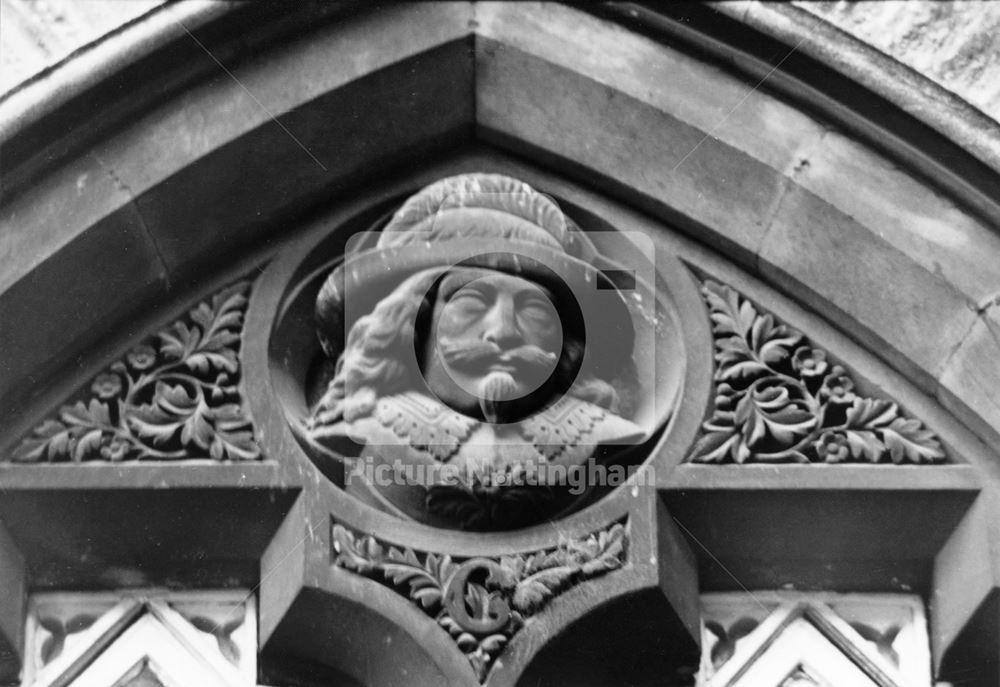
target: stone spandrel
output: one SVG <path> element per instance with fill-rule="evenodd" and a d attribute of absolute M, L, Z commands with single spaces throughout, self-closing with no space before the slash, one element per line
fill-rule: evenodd
<path fill-rule="evenodd" d="M 757 306 L 730 287 L 707 279 L 701 288 L 712 320 L 716 366 L 714 376 L 716 396 L 701 436 L 693 448 L 690 459 L 693 463 L 794 463 L 819 464 L 850 463 L 932 464 L 945 462 L 946 454 L 936 435 L 917 420 L 907 416 L 893 400 L 865 395 L 845 368 L 828 357 L 828 352 L 798 331 Z"/>
<path fill-rule="evenodd" d="M 250 283 L 243 281 L 232 285 L 201 301 L 185 315 L 134 347 L 92 380 L 88 388 L 35 428 L 11 453 L 12 461 L 21 463 L 171 461 L 209 459 L 216 461 L 255 461 L 261 458 L 251 424 L 245 412 L 239 382 L 241 374 L 239 354 Z"/>
<path fill-rule="evenodd" d="M 628 523 L 621 522 L 582 538 L 565 540 L 557 548 L 490 558 L 480 557 L 464 560 L 387 545 L 370 536 L 357 535 L 338 524 L 332 524 L 333 565 L 371 577 L 406 596 L 445 629 L 468 660 L 480 682 L 486 681 L 491 669 L 507 644 L 529 619 L 559 594 L 584 581 L 615 571 L 628 563 Z"/>

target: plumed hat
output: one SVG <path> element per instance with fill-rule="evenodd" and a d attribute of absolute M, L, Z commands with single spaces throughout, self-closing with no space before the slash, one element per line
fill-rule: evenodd
<path fill-rule="evenodd" d="M 503 175 L 475 173 L 441 179 L 410 197 L 382 230 L 376 241 L 361 242 L 330 275 L 318 294 L 316 313 L 321 341 L 329 356 L 340 351 L 347 330 L 408 277 L 420 271 L 454 265 L 482 267 L 520 276 L 544 284 L 558 294 L 573 294 L 583 315 L 589 357 L 598 361 L 630 355 L 635 334 L 629 307 L 615 283 L 615 278 L 628 272 L 599 254 L 587 237 L 552 200 L 521 181 Z"/>

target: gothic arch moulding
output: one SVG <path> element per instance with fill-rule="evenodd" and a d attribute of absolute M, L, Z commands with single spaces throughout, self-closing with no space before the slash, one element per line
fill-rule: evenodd
<path fill-rule="evenodd" d="M 993 656 L 976 638 L 997 636 L 996 455 L 1000 413 L 993 398 L 1000 285 L 996 151 L 972 134 L 992 126 L 913 91 L 892 91 L 885 78 L 829 58 L 828 50 L 864 51 L 796 10 L 764 6 L 673 9 L 441 3 L 367 9 L 351 5 L 163 7 L 0 101 L 5 167 L 2 254 L 11 256 L 0 275 L 0 409 L 4 426 L 0 545 L 12 589 L 43 590 L 161 586 L 257 586 L 262 669 L 292 674 L 307 662 L 362 682 L 411 685 L 415 669 L 427 683 L 510 684 L 546 678 L 570 660 L 581 675 L 670 675 L 697 662 L 699 594 L 748 587 L 918 593 L 929 603 L 933 658 L 939 674 Z M 311 460 L 293 421 L 316 401 L 305 388 L 320 349 L 308 313 L 321 284 L 357 233 L 381 226 L 406 198 L 438 179 L 477 172 L 508 175 L 544 192 L 603 252 L 602 231 L 642 235 L 665 300 L 665 377 L 653 387 L 670 389 L 641 464 L 654 468 L 654 489 L 620 487 L 547 525 L 475 534 L 397 518 L 346 493 L 338 469 Z M 432 581 L 445 559 L 494 605 L 489 632 L 454 601 L 453 576 Z M 17 658 L 23 629 L 21 595 L 10 596 L 0 635 Z M 593 650 L 601 626 L 628 642 L 616 653 Z M 550 583 L 529 594 L 528 578 L 547 569 Z M 817 542 L 817 512 L 830 521 Z"/>

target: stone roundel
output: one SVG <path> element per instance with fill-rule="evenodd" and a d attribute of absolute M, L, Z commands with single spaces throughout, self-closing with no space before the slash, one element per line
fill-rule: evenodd
<path fill-rule="evenodd" d="M 386 494 L 350 488 L 351 455 L 330 450 L 318 451 L 306 438 L 312 415 L 335 371 L 334 361 L 324 353 L 315 329 L 314 311 L 317 293 L 332 270 L 342 262 L 349 235 L 379 226 L 378 216 L 392 206 L 388 202 L 357 211 L 303 237 L 272 261 L 258 282 L 250 309 L 246 361 L 248 378 L 263 380 L 247 397 L 256 419 L 268 419 L 260 438 L 264 454 L 302 471 L 315 473 L 322 499 L 353 512 L 339 519 L 349 525 L 351 519 L 374 520 L 399 527 L 413 511 L 396 507 L 400 501 L 379 502 Z M 585 210 L 572 218 L 585 227 L 602 230 L 589 232 L 596 246 L 626 274 L 611 275 L 626 285 L 622 290 L 635 330 L 633 406 L 627 420 L 642 428 L 644 439 L 626 450 L 628 480 L 588 495 L 582 500 L 563 500 L 555 516 L 573 521 L 597 519 L 608 523 L 621 516 L 624 502 L 637 478 L 652 490 L 659 461 L 678 462 L 695 438 L 702 412 L 709 395 L 711 342 L 697 285 L 686 267 L 675 257 L 642 245 L 643 236 L 624 227 L 611 227 Z M 550 432 L 537 440 L 558 460 L 563 435 Z M 531 517 L 514 517 L 509 527 L 466 527 L 470 529 L 534 529 Z M 677 414 L 680 400 L 698 405 L 698 412 Z M 422 524 L 455 529 L 451 521 L 429 518 Z M 571 428 L 587 422 L 584 413 L 577 413 L 569 420 Z M 530 259 L 539 253 L 518 248 Z M 529 498 L 514 508 L 531 508 Z M 462 427 L 447 430 L 461 438 Z M 634 276 L 651 275 L 648 284 Z M 550 509 L 538 522 L 554 517 Z M 389 410 L 376 403 L 376 413 Z"/>

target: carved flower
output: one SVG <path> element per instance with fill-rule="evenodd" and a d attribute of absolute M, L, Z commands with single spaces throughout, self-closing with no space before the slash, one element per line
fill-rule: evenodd
<path fill-rule="evenodd" d="M 116 397 L 122 391 L 122 383 L 121 379 L 117 374 L 111 373 L 104 373 L 97 376 L 90 389 L 100 398 L 106 400 Z"/>
<path fill-rule="evenodd" d="M 100 451 L 102 457 L 107 460 L 112 461 L 121 461 L 127 457 L 129 446 L 128 442 L 118 438 L 114 438 L 108 445 L 102 447 Z"/>
<path fill-rule="evenodd" d="M 827 366 L 826 355 L 825 351 L 805 346 L 797 349 L 794 354 L 792 360 L 793 367 L 803 378 L 813 377 L 817 377 L 825 373 Z"/>
<path fill-rule="evenodd" d="M 820 394 L 821 398 L 828 399 L 831 403 L 848 405 L 852 403 L 856 397 L 854 390 L 855 386 L 851 378 L 847 376 L 842 368 L 838 366 L 833 368 L 832 373 L 826 377 L 820 390 Z"/>
<path fill-rule="evenodd" d="M 825 462 L 830 463 L 837 463 L 846 461 L 850 455 L 850 450 L 847 437 L 845 433 L 840 431 L 825 431 L 813 444 L 819 457 Z"/>
<path fill-rule="evenodd" d="M 129 364 L 134 370 L 142 371 L 151 368 L 156 362 L 156 351 L 150 346 L 141 344 L 128 353 L 126 357 Z"/>

